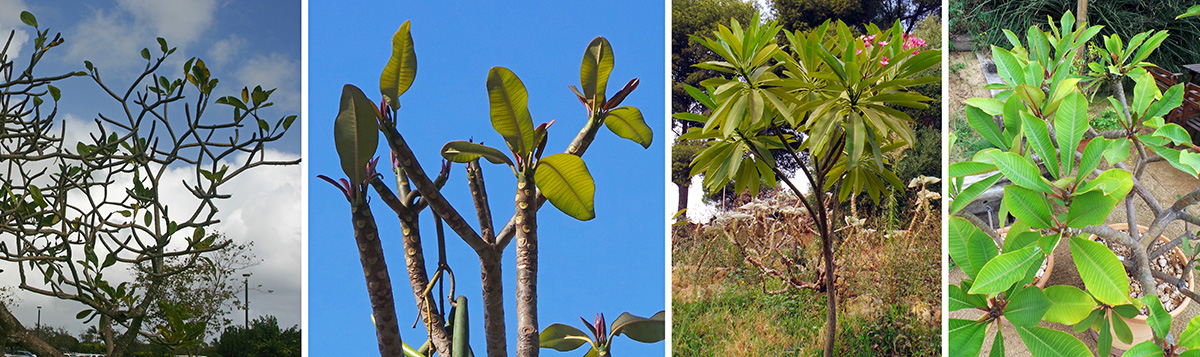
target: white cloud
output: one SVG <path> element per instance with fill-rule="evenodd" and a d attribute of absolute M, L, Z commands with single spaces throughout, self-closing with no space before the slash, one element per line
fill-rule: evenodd
<path fill-rule="evenodd" d="M 139 53 L 142 48 L 149 48 L 156 57 L 160 52 L 156 37 L 163 37 L 170 47 L 177 47 L 182 54 L 188 45 L 195 43 L 212 25 L 217 9 L 215 0 L 166 1 L 144 0 L 119 0 L 117 9 L 107 11 L 98 9 L 74 27 L 67 38 L 68 54 L 67 63 L 77 63 L 86 59 L 103 69 L 120 74 L 143 67 L 145 63 Z M 176 54 L 166 65 L 170 68 L 179 68 L 187 56 Z"/>
<path fill-rule="evenodd" d="M 229 37 L 216 42 L 209 48 L 208 57 L 213 64 L 221 66 L 226 64 L 239 53 L 241 49 L 245 47 L 245 40 L 234 33 Z"/>
<path fill-rule="evenodd" d="M 170 44 L 183 47 L 197 40 L 212 24 L 217 7 L 216 0 L 187 0 L 173 1 L 151 0 L 118 0 L 119 7 L 133 15 L 135 24 L 149 28 L 151 32 L 168 40 Z"/>
<path fill-rule="evenodd" d="M 32 29 L 21 22 L 19 18 L 20 12 L 28 9 L 23 0 L 0 0 L 0 33 L 7 35 L 10 31 L 16 30 L 8 50 L 7 55 L 10 59 L 18 58 L 24 45 L 30 41 L 30 32 L 26 29 Z M 8 37 L 4 36 L 0 40 L 1 41 L 7 41 Z M 3 46 L 1 42 L 0 46 Z"/>
<path fill-rule="evenodd" d="M 221 187 L 221 193 L 230 194 L 232 198 L 215 201 L 218 211 L 214 217 L 222 222 L 209 228 L 208 232 L 220 232 L 237 242 L 254 241 L 254 254 L 264 262 L 250 269 L 252 285 L 262 285 L 261 290 L 251 291 L 251 316 L 274 315 L 285 328 L 300 323 L 301 299 L 301 198 L 302 182 L 299 165 L 286 166 L 261 166 L 243 173 Z M 22 302 L 13 312 L 21 322 L 31 327 L 36 319 L 36 306 L 43 306 L 43 323 L 66 327 L 69 331 L 82 332 L 86 327 L 73 316 L 83 308 L 79 303 L 55 299 L 19 290 L 13 292 Z M 191 215 L 198 201 L 182 186 L 195 180 L 195 173 L 190 167 L 174 167 L 166 170 L 162 177 L 161 199 L 171 208 L 172 219 L 183 222 Z M 97 130 L 94 122 L 66 113 L 64 140 L 68 143 L 86 139 L 88 134 Z M 16 265 L 0 261 L 0 268 L 7 271 L 0 275 L 0 286 L 15 286 L 20 282 Z M 118 282 L 131 280 L 131 274 L 125 269 L 111 269 L 104 274 L 108 280 Z M 118 178 L 108 186 L 110 193 L 123 192 L 132 185 L 127 176 Z M 267 160 L 294 160 L 298 155 L 269 149 L 264 152 Z M 229 158 L 227 164 L 233 166 L 246 160 L 244 154 Z M 28 279 L 33 286 L 41 286 L 41 276 L 34 274 Z M 241 310 L 226 318 L 240 322 Z M 82 193 L 75 193 L 69 199 L 83 199 Z M 0 236 L 0 241 L 10 241 L 12 237 Z M 96 252 L 103 258 L 104 252 Z"/>
<path fill-rule="evenodd" d="M 246 61 L 242 67 L 236 71 L 235 77 L 240 84 L 235 88 L 239 91 L 242 86 L 248 86 L 252 89 L 255 85 L 260 85 L 266 90 L 273 88 L 278 88 L 272 95 L 272 99 L 283 112 L 296 113 L 300 111 L 300 65 L 298 60 L 279 53 L 271 53 L 265 56 L 260 54 Z"/>

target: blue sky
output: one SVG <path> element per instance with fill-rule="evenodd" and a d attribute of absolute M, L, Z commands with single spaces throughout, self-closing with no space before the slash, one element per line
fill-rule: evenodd
<path fill-rule="evenodd" d="M 390 38 L 405 20 L 411 20 L 419 70 L 412 88 L 402 96 L 398 127 L 427 171 L 435 172 L 440 162 L 439 148 L 448 141 L 471 139 L 503 148 L 501 136 L 490 127 L 485 81 L 490 66 L 505 66 L 517 74 L 527 87 L 534 124 L 555 120 L 545 154 L 562 151 L 586 121 L 586 111 L 566 86 L 579 83 L 579 69 L 585 47 L 596 36 L 605 36 L 613 46 L 616 61 L 607 92 L 614 93 L 629 79 L 639 77 L 642 84 L 623 104 L 639 107 L 657 137 L 649 150 L 602 129 L 584 157 L 596 183 L 596 219 L 582 223 L 547 205 L 538 214 L 540 230 L 539 321 L 542 328 L 557 321 L 582 328 L 578 317 L 603 312 L 610 322 L 625 310 L 646 317 L 665 308 L 663 197 L 665 97 L 664 4 L 656 2 L 633 1 L 600 3 L 562 2 L 465 4 L 449 1 L 374 4 L 316 1 L 309 3 L 309 112 L 311 116 L 309 146 L 309 348 L 310 355 L 368 355 L 377 353 L 367 294 L 350 224 L 349 206 L 340 192 L 314 176 L 343 177 L 333 145 L 332 128 L 343 83 L 355 84 L 377 101 L 379 75 L 390 54 Z M 404 340 L 415 346 L 426 340 L 424 329 L 407 329 L 417 316 L 404 265 L 398 223 L 393 213 L 375 197 L 372 203 L 389 265 Z M 455 269 L 459 293 L 470 298 L 472 347 L 477 354 L 485 351 L 478 258 L 462 240 L 447 230 L 450 265 Z M 515 179 L 507 167 L 483 164 L 496 225 L 501 226 L 512 216 Z M 442 193 L 477 228 L 462 165 L 456 165 Z M 509 349 L 515 350 L 514 259 L 511 244 L 504 256 L 505 300 Z M 646 345 L 621 337 L 612 351 L 620 355 L 657 355 L 664 351 L 665 343 Z M 434 224 L 426 210 L 421 222 L 428 264 L 436 264 Z M 385 164 L 389 154 L 382 146 L 378 152 L 386 182 L 394 182 Z M 583 355 L 583 349 L 566 354 L 543 349 L 545 355 Z"/>
<path fill-rule="evenodd" d="M 214 97 L 237 93 L 243 86 L 279 88 L 271 98 L 277 105 L 259 114 L 272 119 L 301 112 L 301 34 L 300 3 L 293 1 L 261 1 L 195 0 L 172 2 L 149 0 L 127 0 L 62 3 L 22 0 L 0 0 L 0 31 L 17 30 L 13 43 L 20 44 L 18 68 L 23 69 L 32 48 L 33 29 L 20 23 L 17 15 L 24 9 L 35 14 L 42 29 L 52 28 L 51 36 L 60 31 L 67 42 L 47 53 L 35 73 L 47 75 L 84 70 L 83 61 L 87 58 L 99 68 L 107 85 L 125 89 L 145 64 L 138 52 L 147 46 L 157 53 L 156 37 L 164 37 L 172 47 L 179 47 L 158 73 L 181 77 L 183 62 L 192 57 L 204 58 L 214 77 L 221 79 Z M 251 291 L 251 318 L 263 314 L 275 315 L 284 327 L 301 323 L 300 241 L 302 184 L 300 166 L 255 168 L 224 187 L 234 197 L 219 203 L 218 218 L 224 221 L 214 228 L 239 242 L 255 241 L 254 254 L 265 262 L 250 269 L 252 285 L 262 284 L 260 291 Z M 55 83 L 62 91 L 59 117 L 69 140 L 82 138 L 96 126 L 91 120 L 101 114 L 120 109 L 88 78 L 78 77 Z M 36 323 L 36 306 L 43 306 L 42 323 L 80 333 L 87 327 L 74 317 L 82 305 L 17 291 L 20 304 L 13 312 L 27 327 Z M 284 159 L 300 156 L 302 133 L 298 121 L 283 139 L 270 148 L 270 154 Z M 13 286 L 17 284 L 16 267 L 0 263 L 0 268 L 12 273 L 0 274 L 0 286 Z M 213 105 L 206 116 L 225 118 L 232 113 L 228 106 Z M 163 195 L 168 202 L 187 202 L 186 191 Z M 239 309 L 230 318 L 240 324 L 242 313 Z M 120 277 L 124 272 L 106 273 L 107 278 Z M 182 118 L 182 111 L 171 114 Z"/>

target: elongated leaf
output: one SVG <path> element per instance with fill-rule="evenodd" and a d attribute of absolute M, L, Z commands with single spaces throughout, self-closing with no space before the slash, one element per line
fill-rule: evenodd
<path fill-rule="evenodd" d="M 461 163 L 467 163 L 482 157 L 494 164 L 506 164 L 513 166 L 511 160 L 499 150 L 480 144 L 464 141 L 451 141 L 444 145 L 441 151 L 443 157 L 449 161 Z"/>
<path fill-rule="evenodd" d="M 948 252 L 950 256 L 963 270 L 968 276 L 974 279 L 983 265 L 998 254 L 998 250 L 992 239 L 967 220 L 960 217 L 950 216 L 948 240 Z"/>
<path fill-rule="evenodd" d="M 627 106 L 623 106 L 614 109 L 607 113 L 604 119 L 605 124 L 612 132 L 620 137 L 631 140 L 647 149 L 653 141 L 653 133 L 650 127 L 647 126 L 639 109 Z"/>
<path fill-rule="evenodd" d="M 949 322 L 949 356 L 956 357 L 978 357 L 982 349 L 982 345 L 987 334 L 987 324 L 979 323 L 971 320 L 951 319 Z"/>
<path fill-rule="evenodd" d="M 1053 304 L 1046 312 L 1043 318 L 1045 321 L 1073 325 L 1079 323 L 1091 313 L 1096 307 L 1095 301 L 1085 292 L 1075 287 L 1066 285 L 1054 285 L 1046 288 L 1044 292 L 1046 296 Z"/>
<path fill-rule="evenodd" d="M 956 311 L 969 308 L 986 308 L 987 306 L 985 301 L 981 298 L 977 299 L 970 297 L 957 285 L 950 285 L 948 288 L 949 311 Z M 975 297 L 983 297 L 979 295 L 972 295 Z"/>
<path fill-rule="evenodd" d="M 1047 127 L 1045 122 L 1021 110 L 1020 115 L 1022 126 L 1026 132 L 1025 137 L 1028 138 L 1030 145 L 1033 149 L 1044 161 L 1046 167 L 1055 178 L 1065 176 L 1069 176 L 1069 173 L 1063 174 L 1059 166 L 1058 155 L 1050 139 Z"/>
<path fill-rule="evenodd" d="M 1014 283 L 1022 279 L 1032 264 L 1039 263 L 1043 255 L 1038 252 L 1033 245 L 1025 248 L 999 255 L 987 262 L 980 270 L 974 284 L 969 291 L 970 294 L 988 294 L 1007 290 Z"/>
<path fill-rule="evenodd" d="M 1055 226 L 1051 219 L 1051 211 L 1050 204 L 1042 194 L 1025 188 L 1013 185 L 1004 186 L 1004 203 L 1008 207 L 1010 214 L 1034 228 L 1047 228 Z"/>
<path fill-rule="evenodd" d="M 1040 170 L 1026 158 L 1016 154 L 1007 152 L 997 152 L 992 155 L 993 161 L 1001 172 L 1015 184 L 1024 188 L 1031 189 L 1039 192 L 1048 193 L 1054 192 L 1053 186 L 1040 174 Z"/>
<path fill-rule="evenodd" d="M 1002 176 L 1002 173 L 997 173 L 970 185 L 956 196 L 952 202 L 950 208 L 950 214 L 955 214 L 960 211 L 988 189 L 992 187 Z"/>
<path fill-rule="evenodd" d="M 571 326 L 558 323 L 554 323 L 544 329 L 539 335 L 541 348 L 550 348 L 562 352 L 567 352 L 578 348 L 591 340 L 583 331 Z"/>
<path fill-rule="evenodd" d="M 1001 138 L 1001 133 L 999 127 L 990 115 L 988 115 L 981 109 L 971 106 L 966 106 L 965 111 L 969 126 L 973 128 L 983 137 L 996 147 L 1008 150 L 1009 147 L 1007 142 Z"/>
<path fill-rule="evenodd" d="M 610 335 L 614 337 L 624 335 L 634 340 L 645 343 L 653 343 L 661 341 L 665 338 L 665 311 L 661 311 L 648 318 L 642 318 L 625 312 L 613 321 Z"/>
<path fill-rule="evenodd" d="M 585 52 L 581 65 L 580 78 L 582 90 L 586 98 L 590 100 L 594 98 L 600 100 L 604 99 L 608 79 L 614 65 L 613 53 L 608 41 L 603 37 L 596 37 L 589 44 Z"/>
<path fill-rule="evenodd" d="M 1148 294 L 1141 299 L 1147 307 L 1150 313 L 1146 322 L 1152 329 L 1155 335 L 1161 337 L 1166 336 L 1171 326 L 1171 318 L 1156 295 Z"/>
<path fill-rule="evenodd" d="M 1200 349 L 1200 316 L 1192 318 L 1188 323 L 1185 329 L 1179 337 L 1179 345 L 1188 348 L 1189 350 L 1196 349 Z"/>
<path fill-rule="evenodd" d="M 541 159 L 535 172 L 535 181 L 537 186 L 554 206 L 568 215 L 580 220 L 589 220 L 595 217 L 594 208 L 594 182 L 583 160 L 577 156 L 563 153 L 559 153 Z"/>
<path fill-rule="evenodd" d="M 1119 198 L 1104 195 L 1101 191 L 1091 191 L 1079 196 L 1074 197 L 1067 216 L 1067 226 L 1074 228 L 1081 228 L 1086 226 L 1103 224 L 1107 217 L 1119 202 Z"/>
<path fill-rule="evenodd" d="M 415 78 L 417 67 L 417 60 L 410 30 L 410 21 L 405 21 L 393 36 L 392 43 L 392 54 L 380 77 L 380 91 L 388 105 L 393 109 L 401 107 L 397 99 L 410 88 Z"/>
<path fill-rule="evenodd" d="M 1117 305 L 1129 303 L 1129 281 L 1124 269 L 1116 255 L 1103 244 L 1072 236 L 1070 247 L 1073 259 L 1087 290 L 1099 301 L 1109 305 Z"/>
<path fill-rule="evenodd" d="M 341 163 L 342 168 L 352 184 L 359 184 L 365 179 L 367 163 L 374 156 L 378 143 L 378 112 L 373 102 L 357 87 L 348 84 L 343 87 L 338 115 L 335 120 L 334 134 L 335 144 Z"/>
<path fill-rule="evenodd" d="M 534 146 L 534 134 L 532 121 L 528 108 L 528 95 L 525 87 L 521 80 L 512 72 L 508 69 L 503 67 L 494 67 L 489 70 L 487 81 L 487 89 L 489 97 L 491 121 L 494 129 L 503 136 L 511 151 L 520 156 L 524 156 L 531 152 Z"/>
<path fill-rule="evenodd" d="M 1087 346 L 1081 341 L 1067 333 L 1040 327 L 1017 327 L 1017 331 L 1023 341 L 1033 356 L 1037 357 L 1044 356 L 1067 357 L 1088 356 L 1092 355 Z"/>
<path fill-rule="evenodd" d="M 1047 297 L 1041 289 L 1035 286 L 1030 286 L 1015 293 L 1004 310 L 1005 317 L 1015 326 L 1036 326 L 1053 304 Z"/>
<path fill-rule="evenodd" d="M 1088 103 L 1080 92 L 1072 92 L 1064 98 L 1055 116 L 1054 124 L 1060 151 L 1060 162 L 1063 168 L 1063 172 L 1072 173 L 1075 150 L 1089 126 L 1087 115 Z"/>
<path fill-rule="evenodd" d="M 1154 340 L 1148 340 L 1133 346 L 1122 355 L 1122 357 L 1160 357 L 1164 355 L 1162 350 L 1156 345 Z"/>

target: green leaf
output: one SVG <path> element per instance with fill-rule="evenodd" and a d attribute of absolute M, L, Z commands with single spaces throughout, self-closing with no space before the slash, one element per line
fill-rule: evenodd
<path fill-rule="evenodd" d="M 462 163 L 470 162 L 482 157 L 494 164 L 506 164 L 513 167 L 512 161 L 499 150 L 480 144 L 464 141 L 451 141 L 444 145 L 441 151 L 443 157 L 448 160 L 453 162 Z"/>
<path fill-rule="evenodd" d="M 593 106 L 604 100 L 607 83 L 614 64 L 613 52 L 609 43 L 604 37 L 596 37 L 589 44 L 586 50 L 582 61 L 580 73 L 580 81 L 583 93 L 586 99 L 590 101 L 594 99 Z"/>
<path fill-rule="evenodd" d="M 1008 207 L 1010 214 L 1034 228 L 1049 228 L 1055 226 L 1051 219 L 1051 211 L 1050 204 L 1042 194 L 1025 188 L 1014 185 L 1004 186 L 1004 202 Z"/>
<path fill-rule="evenodd" d="M 1146 322 L 1151 327 L 1155 334 L 1161 338 L 1167 335 L 1171 326 L 1171 318 L 1156 295 L 1148 294 L 1141 299 L 1146 305 L 1150 313 Z"/>
<path fill-rule="evenodd" d="M 1123 137 L 1122 138 L 1114 139 L 1105 151 L 1103 155 L 1105 159 L 1110 165 L 1116 163 L 1125 161 L 1130 154 L 1129 139 Z"/>
<path fill-rule="evenodd" d="M 1065 172 L 1072 172 L 1075 150 L 1089 126 L 1087 115 L 1088 103 L 1081 93 L 1075 91 L 1065 97 L 1055 115 L 1054 125 L 1060 150 L 1060 162 Z"/>
<path fill-rule="evenodd" d="M 986 302 L 981 299 L 975 299 L 969 296 L 957 285 L 951 285 L 948 287 L 949 297 L 949 311 L 956 311 L 969 308 L 987 308 Z M 977 295 L 973 295 L 973 297 L 980 297 Z"/>
<path fill-rule="evenodd" d="M 1016 282 L 1022 279 L 1032 264 L 1040 263 L 1042 256 L 1034 245 L 1014 251 L 1002 254 L 988 261 L 980 270 L 974 284 L 968 293 L 973 294 L 987 294 L 999 292 L 1006 290 Z"/>
<path fill-rule="evenodd" d="M 540 347 L 553 349 L 562 352 L 567 352 L 578 348 L 591 340 L 583 331 L 571 326 L 558 323 L 554 323 L 544 329 L 540 334 Z"/>
<path fill-rule="evenodd" d="M 610 335 L 615 337 L 623 334 L 636 341 L 647 343 L 655 343 L 665 339 L 665 311 L 661 311 L 649 318 L 644 318 L 633 315 L 626 312 L 613 321 Z"/>
<path fill-rule="evenodd" d="M 1047 127 L 1045 122 L 1031 115 L 1022 110 L 1019 115 L 1023 127 L 1026 132 L 1024 137 L 1028 139 L 1031 147 L 1045 162 L 1045 166 L 1055 178 L 1066 176 L 1070 176 L 1069 172 L 1063 173 L 1059 165 L 1057 153 L 1050 138 Z M 1040 176 L 1040 171 L 1035 168 L 1035 172 Z"/>
<path fill-rule="evenodd" d="M 394 110 L 401 107 L 397 99 L 410 88 L 415 78 L 417 70 L 417 61 L 412 37 L 410 31 L 410 21 L 405 21 L 393 36 L 392 41 L 392 52 L 387 64 L 381 73 L 380 82 L 380 91 L 388 105 Z"/>
<path fill-rule="evenodd" d="M 1078 339 L 1067 333 L 1040 327 L 1016 327 L 1018 333 L 1032 355 L 1036 357 L 1047 356 L 1058 356 L 1067 357 L 1088 356 L 1092 355 L 1090 351 L 1086 345 Z"/>
<path fill-rule="evenodd" d="M 1179 345 L 1188 348 L 1189 350 L 1200 349 L 1200 316 L 1192 318 L 1188 323 L 1184 331 L 1179 337 Z"/>
<path fill-rule="evenodd" d="M 1191 143 L 1191 138 L 1185 129 L 1177 124 L 1169 123 L 1158 128 L 1152 135 L 1162 137 L 1168 139 L 1173 143 L 1177 145 L 1181 145 L 1187 143 Z"/>
<path fill-rule="evenodd" d="M 976 98 L 971 98 L 966 100 L 965 103 L 970 106 L 977 107 L 987 114 L 994 116 L 1003 114 L 1004 105 L 1005 104 L 993 98 L 980 97 Z"/>
<path fill-rule="evenodd" d="M 149 48 L 143 48 L 141 51 L 141 55 L 143 59 L 149 60 L 151 59 L 151 55 L 149 50 L 147 49 Z"/>
<path fill-rule="evenodd" d="M 1043 318 L 1045 321 L 1071 325 L 1077 324 L 1087 317 L 1096 306 L 1095 302 L 1089 294 L 1075 287 L 1066 285 L 1054 285 L 1046 288 L 1044 292 L 1046 296 L 1053 304 L 1046 312 Z"/>
<path fill-rule="evenodd" d="M 1191 17 L 1196 16 L 1200 16 L 1200 5 L 1194 5 L 1189 7 L 1186 12 L 1176 17 L 1177 21 L 1179 19 Z M 22 16 L 25 14 L 23 12 Z"/>
<path fill-rule="evenodd" d="M 594 194 L 595 188 L 593 180 L 583 160 L 577 156 L 563 153 L 559 153 L 541 159 L 535 172 L 535 181 L 537 186 L 554 206 L 568 215 L 580 220 L 589 220 L 595 217 L 594 208 Z"/>
<path fill-rule="evenodd" d="M 1128 344 L 1132 342 L 1132 333 L 1126 321 L 1119 316 L 1113 314 L 1111 321 L 1113 334 L 1116 335 L 1117 339 L 1124 343 Z"/>
<path fill-rule="evenodd" d="M 982 137 L 986 139 L 994 146 L 1006 150 L 1009 148 L 1008 143 L 1002 139 L 1000 129 L 994 120 L 992 116 L 988 115 L 981 109 L 971 106 L 966 106 L 965 111 L 969 125 L 977 131 Z"/>
<path fill-rule="evenodd" d="M 987 334 L 986 323 L 978 323 L 972 320 L 950 319 L 949 324 L 949 356 L 956 357 L 978 357 L 982 349 L 982 345 Z"/>
<path fill-rule="evenodd" d="M 991 350 L 989 354 L 990 357 L 1001 357 L 1005 356 L 1004 340 L 1002 330 L 997 328 L 996 332 Z"/>
<path fill-rule="evenodd" d="M 1016 185 L 1025 188 L 1045 193 L 1050 193 L 1054 192 L 1054 188 L 1041 174 L 1039 169 L 1025 157 L 1013 153 L 1005 152 L 997 152 L 992 155 L 993 161 L 999 170 Z"/>
<path fill-rule="evenodd" d="M 511 151 L 522 158 L 532 151 L 535 145 L 534 129 L 528 107 L 528 95 L 525 87 L 521 80 L 509 69 L 502 67 L 494 67 L 489 70 L 487 81 L 487 88 L 490 104 L 490 115 L 493 128 L 503 136 Z"/>
<path fill-rule="evenodd" d="M 1016 326 L 1036 326 L 1051 307 L 1053 303 L 1049 300 L 1041 289 L 1035 286 L 1030 286 L 1015 293 L 1004 310 L 1004 314 L 1011 323 Z"/>
<path fill-rule="evenodd" d="M 1125 352 L 1121 357 L 1159 357 L 1163 356 L 1163 351 L 1156 345 L 1154 340 L 1148 340 L 1135 345 Z"/>
<path fill-rule="evenodd" d="M 998 250 L 992 239 L 970 222 L 960 217 L 950 216 L 948 240 L 948 252 L 950 256 L 963 270 L 970 278 L 974 279 L 983 265 L 998 254 Z"/>
<path fill-rule="evenodd" d="M 56 102 L 60 100 L 61 98 L 61 93 L 60 89 L 52 85 L 47 85 L 47 88 L 52 97 Z"/>
<path fill-rule="evenodd" d="M 1103 224 L 1105 220 L 1118 203 L 1119 199 L 1115 197 L 1106 196 L 1101 191 L 1092 191 L 1078 196 L 1074 197 L 1066 219 L 1068 226 L 1074 228 L 1081 228 L 1092 225 L 1098 225 Z"/>
<path fill-rule="evenodd" d="M 22 11 L 20 14 L 20 18 L 23 23 L 30 26 L 37 28 L 38 24 L 36 18 L 33 14 L 28 11 Z"/>
<path fill-rule="evenodd" d="M 955 214 L 972 202 L 976 198 L 990 188 L 1002 177 L 1002 173 L 997 173 L 970 185 L 956 196 L 954 198 L 950 206 L 950 213 L 951 215 Z"/>
<path fill-rule="evenodd" d="M 341 163 L 342 168 L 352 184 L 362 183 L 365 178 L 367 163 L 374 156 L 378 143 L 378 112 L 371 100 L 367 98 L 360 89 L 352 85 L 348 84 L 343 87 L 340 104 L 339 112 L 335 120 L 334 134 L 335 144 Z"/>
<path fill-rule="evenodd" d="M 76 316 L 77 319 L 83 319 L 89 315 L 92 311 L 93 310 L 87 309 L 79 312 Z M 23 15 L 29 12 L 23 12 L 22 15 Z"/>
<path fill-rule="evenodd" d="M 604 119 L 605 124 L 612 132 L 618 136 L 635 142 L 646 148 L 650 146 L 653 140 L 653 133 L 650 127 L 646 125 L 640 110 L 634 107 L 623 106 L 614 109 L 608 112 Z"/>
<path fill-rule="evenodd" d="M 1109 305 L 1119 305 L 1129 303 L 1129 281 L 1124 269 L 1116 255 L 1103 244 L 1072 236 L 1070 247 L 1074 262 L 1087 289 L 1097 300 Z"/>

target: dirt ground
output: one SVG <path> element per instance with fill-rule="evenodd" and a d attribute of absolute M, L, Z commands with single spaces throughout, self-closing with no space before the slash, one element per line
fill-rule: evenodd
<path fill-rule="evenodd" d="M 977 59 L 973 52 L 950 52 L 947 58 L 950 70 L 947 76 L 948 86 L 946 102 L 948 106 L 947 116 L 951 132 L 955 132 L 958 125 L 966 125 L 964 110 L 966 99 L 986 96 L 990 94 L 983 88 L 986 83 Z M 950 163 L 965 161 L 970 159 L 961 147 L 957 147 L 950 150 Z"/>
<path fill-rule="evenodd" d="M 962 114 L 964 99 L 987 95 L 987 91 L 982 89 L 984 81 L 980 65 L 972 52 L 952 52 L 949 57 L 952 68 L 956 62 L 968 63 L 965 68 L 950 73 L 948 92 L 951 117 Z M 1143 183 L 1163 208 L 1170 207 L 1177 198 L 1200 187 L 1200 180 L 1177 170 L 1164 161 L 1150 164 L 1143 178 Z M 1059 244 L 1054 252 L 1055 264 L 1048 285 L 1069 285 L 1084 288 L 1071 257 L 1068 244 Z M 1011 324 L 1004 323 L 1003 331 L 1006 354 L 1012 356 L 1029 356 L 1029 352 Z M 1091 330 L 1079 334 L 1071 331 L 1070 326 L 1053 323 L 1042 322 L 1040 326 L 1070 333 L 1095 350 L 1097 343 L 1097 334 Z M 1182 314 L 1174 319 L 1172 333 L 1180 333 L 1191 319 L 1200 314 L 1200 304 L 1192 301 Z M 1149 226 L 1154 219 L 1148 207 L 1141 199 L 1136 199 L 1135 210 L 1139 224 Z M 1177 238 L 1185 229 L 1193 231 L 1200 227 L 1191 226 L 1187 227 L 1180 220 L 1169 225 L 1164 235 Z M 949 318 L 966 319 L 978 319 L 981 311 L 970 309 L 949 312 Z M 1113 223 L 1125 222 L 1126 204 L 1122 203 L 1112 212 L 1107 221 Z M 956 284 L 967 277 L 960 269 L 954 268 L 949 273 L 949 282 Z M 994 332 L 985 339 L 983 352 L 989 351 L 994 337 Z M 1123 351 L 1113 350 L 1113 356 L 1119 356 Z M 1198 213 L 1200 209 L 1193 208 L 1193 214 Z M 951 162 L 955 161 L 952 150 Z"/>

